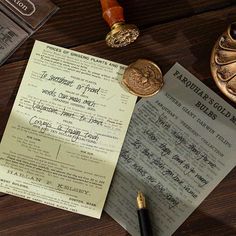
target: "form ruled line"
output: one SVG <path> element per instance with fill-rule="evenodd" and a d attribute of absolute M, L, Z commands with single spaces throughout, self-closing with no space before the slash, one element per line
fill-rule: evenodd
<path fill-rule="evenodd" d="M 60 143 L 56 157 L 56 160 L 58 160 L 58 156 L 61 148 L 61 144 Z"/>

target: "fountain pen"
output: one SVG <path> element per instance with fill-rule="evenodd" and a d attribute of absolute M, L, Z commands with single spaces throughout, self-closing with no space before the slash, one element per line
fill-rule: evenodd
<path fill-rule="evenodd" d="M 137 213 L 138 211 L 138 217 L 140 229 L 141 236 L 152 236 L 152 230 L 150 221 L 147 206 L 146 208 L 146 203 L 145 198 L 142 192 L 138 192 L 137 199 L 137 204 L 138 208 Z"/>

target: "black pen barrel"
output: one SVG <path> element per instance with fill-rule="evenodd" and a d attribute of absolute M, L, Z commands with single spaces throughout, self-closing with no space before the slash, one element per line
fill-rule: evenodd
<path fill-rule="evenodd" d="M 149 217 L 148 210 L 145 208 L 141 209 L 139 209 L 138 212 L 138 217 L 139 221 L 140 229 L 141 236 L 152 236 L 153 234 L 152 235 L 152 230 Z"/>

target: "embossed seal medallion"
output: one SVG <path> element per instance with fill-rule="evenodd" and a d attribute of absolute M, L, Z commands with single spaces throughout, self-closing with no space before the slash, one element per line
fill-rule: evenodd
<path fill-rule="evenodd" d="M 125 87 L 132 93 L 137 96 L 144 97 L 148 97 L 152 96 L 158 92 L 162 87 L 164 83 L 162 73 L 160 69 L 154 62 L 144 59 L 139 59 L 139 60 L 132 64 L 125 70 L 122 82 Z"/>

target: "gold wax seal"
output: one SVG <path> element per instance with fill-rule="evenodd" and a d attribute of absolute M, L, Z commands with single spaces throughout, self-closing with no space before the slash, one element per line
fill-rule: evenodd
<path fill-rule="evenodd" d="M 144 97 L 149 97 L 155 95 L 161 89 L 164 84 L 162 73 L 159 67 L 153 62 L 149 60 L 144 59 L 140 59 L 133 63 L 127 67 L 124 73 L 122 83 L 129 91 L 131 93 L 137 96 Z"/>
<path fill-rule="evenodd" d="M 230 99 L 236 103 L 236 23 L 232 23 L 228 28 L 227 31 L 223 33 L 216 43 L 213 49 L 211 57 L 211 69 L 212 75 L 217 85 L 222 92 Z"/>

